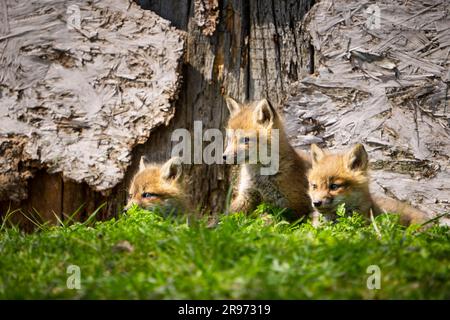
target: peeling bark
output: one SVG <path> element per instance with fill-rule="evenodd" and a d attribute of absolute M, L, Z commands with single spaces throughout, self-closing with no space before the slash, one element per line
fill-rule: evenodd
<path fill-rule="evenodd" d="M 195 19 L 197 24 L 202 30 L 203 35 L 208 36 L 212 35 L 216 29 L 217 22 L 219 15 L 219 9 L 218 0 L 194 0 L 194 11 Z"/>
<path fill-rule="evenodd" d="M 450 211 L 450 113 L 448 95 L 450 62 L 449 58 L 450 46 L 450 15 L 446 1 L 408 1 L 376 2 L 379 7 L 381 20 L 379 28 L 368 28 L 366 11 L 373 2 L 343 1 L 321 1 L 309 12 L 307 26 L 315 50 L 316 66 L 315 74 L 307 77 L 292 85 L 290 96 L 286 101 L 284 109 L 289 125 L 289 131 L 296 146 L 305 148 L 311 143 L 318 143 L 331 148 L 340 149 L 361 141 L 367 146 L 371 161 L 373 178 L 372 189 L 399 199 L 409 201 L 425 210 L 441 213 Z"/>
<path fill-rule="evenodd" d="M 86 184 L 95 191 L 108 192 L 122 181 L 131 159 L 131 152 L 136 145 L 144 143 L 156 127 L 168 124 L 175 111 L 172 102 L 176 98 L 180 81 L 179 69 L 184 46 L 183 34 L 171 27 L 169 22 L 149 11 L 143 11 L 138 6 L 127 1 L 52 1 L 22 2 L 2 0 L 0 4 L 1 9 L 0 34 L 0 150 L 3 154 L 0 163 L 0 199 L 22 200 L 27 198 L 27 181 L 39 167 L 51 174 L 61 173 L 64 179 Z M 80 25 L 76 24 L 78 12 L 80 16 Z"/>

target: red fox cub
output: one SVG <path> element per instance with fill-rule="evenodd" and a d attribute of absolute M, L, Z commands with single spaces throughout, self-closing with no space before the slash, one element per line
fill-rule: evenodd
<path fill-rule="evenodd" d="M 180 179 L 182 172 L 181 158 L 174 157 L 161 166 L 156 164 L 146 165 L 142 157 L 140 163 L 139 170 L 133 179 L 129 191 L 129 200 L 124 210 L 126 212 L 134 203 L 143 209 L 152 210 L 160 210 L 166 214 L 173 213 L 175 214 L 189 211 L 189 205 L 188 200 L 185 194 L 182 190 Z"/>
<path fill-rule="evenodd" d="M 336 217 L 336 210 L 339 205 L 345 203 L 345 207 L 348 213 L 354 211 L 359 213 L 369 219 L 371 209 L 374 216 L 385 212 L 392 213 L 398 213 L 402 224 L 407 225 L 424 223 L 427 219 L 427 215 L 423 212 L 410 206 L 405 203 L 385 197 L 373 196 L 369 190 L 368 155 L 363 145 L 359 144 L 355 145 L 350 151 L 343 153 L 328 153 L 313 144 L 311 148 L 312 168 L 309 172 L 308 176 L 309 184 L 309 192 L 314 208 L 328 220 L 334 220 Z"/>
<path fill-rule="evenodd" d="M 227 140 L 227 145 L 223 158 L 229 164 L 238 162 L 240 171 L 237 193 L 231 204 L 230 211 L 235 212 L 249 212 L 255 209 L 259 203 L 263 202 L 281 208 L 287 208 L 290 214 L 294 214 L 296 218 L 307 215 L 312 211 L 311 202 L 307 192 L 308 186 L 306 175 L 309 164 L 303 157 L 299 155 L 289 143 L 283 127 L 281 119 L 269 101 L 265 99 L 248 104 L 240 104 L 231 98 L 227 97 L 226 102 L 230 115 L 227 127 L 227 133 L 233 133 Z M 271 159 L 268 163 L 261 153 L 261 149 L 271 149 Z M 255 162 L 251 162 L 252 145 L 254 150 L 260 151 L 254 158 Z M 265 173 L 264 169 L 269 169 L 269 163 L 273 170 Z M 242 153 L 245 157 L 241 163 L 239 158 Z"/>

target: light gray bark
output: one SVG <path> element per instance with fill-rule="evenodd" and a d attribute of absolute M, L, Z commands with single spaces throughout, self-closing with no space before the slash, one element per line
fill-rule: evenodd
<path fill-rule="evenodd" d="M 130 162 L 133 148 L 138 144 L 145 142 L 156 127 L 167 124 L 176 112 L 172 102 L 176 97 L 180 82 L 180 69 L 184 46 L 183 33 L 171 27 L 170 23 L 150 11 L 141 10 L 137 5 L 121 0 L 107 1 L 51 1 L 23 2 L 0 0 L 0 124 L 0 200 L 23 200 L 29 197 L 28 181 L 40 168 L 51 174 L 60 174 L 67 181 L 86 184 L 90 189 L 107 193 L 122 181 Z M 80 26 L 76 23 L 78 12 L 80 17 Z M 58 193 L 62 193 L 62 180 Z"/>
<path fill-rule="evenodd" d="M 290 97 L 285 104 L 285 117 L 289 123 L 289 131 L 296 146 L 306 149 L 310 143 L 317 143 L 335 149 L 342 149 L 358 142 L 365 143 L 370 154 L 373 180 L 372 189 L 399 199 L 409 201 L 425 210 L 435 213 L 450 212 L 450 116 L 449 91 L 450 13 L 447 1 L 403 1 L 377 2 L 380 13 L 380 25 L 370 28 L 366 27 L 368 6 L 375 2 L 347 1 L 342 0 L 330 1 L 323 0 L 310 11 L 307 21 L 307 28 L 315 49 L 316 73 L 292 85 Z"/>

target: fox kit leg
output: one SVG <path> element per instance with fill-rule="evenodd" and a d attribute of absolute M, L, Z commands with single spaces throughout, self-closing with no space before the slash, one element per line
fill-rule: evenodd
<path fill-rule="evenodd" d="M 280 189 L 275 182 L 273 177 L 269 176 L 259 176 L 254 180 L 256 180 L 256 184 L 261 195 L 263 201 L 271 204 L 277 207 L 282 208 L 289 208 L 289 203 L 285 196 L 281 193 Z"/>
<path fill-rule="evenodd" d="M 260 200 L 260 195 L 255 186 L 254 179 L 252 179 L 252 170 L 246 166 L 243 166 L 240 171 L 239 178 L 239 184 L 237 193 L 236 197 L 232 201 L 230 209 L 233 212 L 249 212 L 255 209 Z"/>
<path fill-rule="evenodd" d="M 230 208 L 231 213 L 232 212 L 250 212 L 254 210 L 257 206 L 260 200 L 259 193 L 255 190 L 247 190 L 247 192 L 245 193 L 239 193 L 236 198 L 232 201 Z"/>

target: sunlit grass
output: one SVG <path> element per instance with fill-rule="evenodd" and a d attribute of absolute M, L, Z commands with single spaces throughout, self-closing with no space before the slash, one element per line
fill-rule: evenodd
<path fill-rule="evenodd" d="M 383 215 L 375 218 L 376 230 L 373 223 L 367 223 L 360 216 L 340 217 L 338 222 L 315 228 L 308 223 L 288 223 L 279 217 L 279 211 L 262 206 L 253 215 L 235 214 L 222 216 L 218 224 L 211 228 L 206 219 L 198 220 L 181 217 L 164 218 L 157 214 L 135 208 L 119 218 L 104 222 L 67 224 L 56 227 L 46 225 L 33 234 L 25 234 L 16 228 L 2 226 L 0 233 L 0 298 L 58 298 L 201 299 L 384 299 L 450 298 L 450 228 L 434 226 L 422 231 L 415 226 L 405 228 L 399 225 L 394 215 Z M 67 267 L 75 264 L 81 269 L 81 290 L 67 289 Z M 371 265 L 378 265 L 381 271 L 381 289 L 373 290 L 367 289 L 367 268 Z"/>

